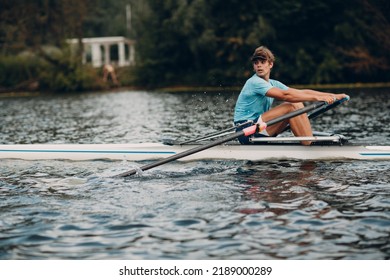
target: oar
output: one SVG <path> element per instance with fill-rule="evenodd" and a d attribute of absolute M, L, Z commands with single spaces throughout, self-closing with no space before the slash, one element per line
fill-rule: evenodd
<path fill-rule="evenodd" d="M 193 148 L 174 155 L 163 159 L 153 163 L 148 164 L 143 166 L 138 169 L 134 169 L 117 175 L 114 177 L 125 177 L 130 176 L 136 174 L 138 170 L 144 171 L 164 164 L 199 152 L 213 147 L 227 142 L 235 139 L 241 136 L 249 136 L 256 133 L 257 131 L 265 129 L 266 127 L 296 116 L 303 114 L 322 106 L 327 102 L 317 102 L 307 106 L 279 117 L 273 119 L 261 125 L 255 124 L 240 131 L 233 133 L 232 134 L 205 145 L 198 146 Z"/>
<path fill-rule="evenodd" d="M 208 135 L 199 137 L 194 139 L 192 139 L 182 142 L 177 143 L 173 142 L 168 143 L 166 144 L 172 145 L 176 144 L 178 145 L 182 145 L 202 140 L 211 139 L 222 136 L 225 133 L 240 127 L 248 124 L 251 121 L 249 121 L 239 125 L 228 128 L 224 130 L 212 133 Z M 342 99 L 338 100 L 337 100 L 331 104 L 329 104 L 325 106 L 321 106 L 312 111 L 308 116 L 309 119 L 314 119 L 316 118 L 327 111 L 332 109 L 346 101 L 347 101 L 351 98 L 349 96 Z M 288 130 L 290 126 L 288 125 L 284 131 Z"/>

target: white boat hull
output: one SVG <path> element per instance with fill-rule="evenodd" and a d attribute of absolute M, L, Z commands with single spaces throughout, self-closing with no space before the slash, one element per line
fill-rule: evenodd
<path fill-rule="evenodd" d="M 74 161 L 93 160 L 123 160 L 132 161 L 155 160 L 165 158 L 195 147 L 195 145 L 172 146 L 156 143 L 145 143 L 141 144 L 44 144 L 0 145 L 0 159 L 44 160 L 70 160 Z M 302 160 L 339 159 L 376 160 L 390 160 L 390 146 L 358 146 L 346 145 L 340 146 L 336 145 L 322 146 L 282 145 L 220 145 L 179 159 L 183 161 L 202 160 L 240 160 L 257 161 L 275 159 L 298 159 Z"/>

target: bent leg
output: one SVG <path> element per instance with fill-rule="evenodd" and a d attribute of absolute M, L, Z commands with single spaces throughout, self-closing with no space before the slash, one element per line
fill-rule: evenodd
<path fill-rule="evenodd" d="M 306 113 L 287 120 L 268 127 L 266 129 L 269 135 L 274 136 L 282 132 L 286 128 L 287 124 L 290 124 L 291 129 L 294 135 L 298 137 L 299 136 L 312 136 L 312 132 L 311 125 Z M 287 103 L 287 102 L 273 108 L 266 112 L 262 115 L 262 119 L 266 122 L 277 117 L 281 116 L 304 107 L 303 103 Z M 312 141 L 302 141 L 301 143 L 304 145 L 310 145 Z"/>

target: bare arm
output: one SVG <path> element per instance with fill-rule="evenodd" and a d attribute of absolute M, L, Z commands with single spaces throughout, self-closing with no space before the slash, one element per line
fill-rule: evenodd
<path fill-rule="evenodd" d="M 306 89 L 298 90 L 300 89 L 289 88 L 286 90 L 284 90 L 274 87 L 267 91 L 266 95 L 275 99 L 289 102 L 293 103 L 297 102 L 314 101 L 325 101 L 330 104 L 337 100 L 341 99 L 348 96 L 345 94 L 336 94 Z"/>

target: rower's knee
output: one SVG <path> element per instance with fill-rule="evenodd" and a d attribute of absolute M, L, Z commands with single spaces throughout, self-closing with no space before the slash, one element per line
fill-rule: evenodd
<path fill-rule="evenodd" d="M 298 103 L 289 103 L 290 109 L 291 111 L 295 111 L 303 108 L 304 106 L 305 105 L 301 102 L 296 102 Z"/>
<path fill-rule="evenodd" d="M 294 103 L 286 102 L 285 104 L 284 102 L 285 113 L 289 113 L 303 108 L 304 106 L 305 105 L 301 102 Z"/>

